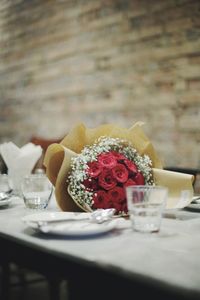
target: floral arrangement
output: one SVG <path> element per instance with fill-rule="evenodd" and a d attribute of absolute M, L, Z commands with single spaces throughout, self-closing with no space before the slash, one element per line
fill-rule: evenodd
<path fill-rule="evenodd" d="M 117 138 L 103 136 L 97 139 L 97 140 L 93 145 L 84 147 L 80 154 L 71 159 L 71 172 L 68 178 L 68 192 L 73 199 L 79 206 L 88 210 L 94 210 L 100 208 L 115 208 L 118 215 L 119 214 L 127 214 L 127 208 L 125 187 L 132 185 L 152 185 L 154 184 L 152 172 L 152 163 L 148 155 L 141 156 L 128 141 Z"/>

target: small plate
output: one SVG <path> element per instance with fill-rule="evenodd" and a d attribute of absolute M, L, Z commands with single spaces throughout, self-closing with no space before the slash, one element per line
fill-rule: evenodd
<path fill-rule="evenodd" d="M 37 231 L 41 232 L 45 234 L 73 237 L 74 236 L 91 236 L 103 234 L 109 232 L 115 228 L 115 224 L 111 222 L 98 224 L 92 222 L 88 220 L 90 213 L 82 213 L 66 212 L 44 213 L 46 212 L 38 214 L 28 215 L 22 218 L 22 221 L 26 223 L 26 225 L 32 228 Z M 47 222 L 47 224 L 41 225 L 40 221 L 41 222 Z"/>
<path fill-rule="evenodd" d="M 0 200 L 0 206 L 8 206 L 11 202 L 11 198 L 6 198 L 8 199 Z"/>

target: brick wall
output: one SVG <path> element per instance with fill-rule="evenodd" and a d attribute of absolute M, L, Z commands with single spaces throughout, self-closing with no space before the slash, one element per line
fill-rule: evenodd
<path fill-rule="evenodd" d="M 20 146 L 27 142 L 34 135 L 50 138 L 59 138 L 78 122 L 83 122 L 91 128 L 105 122 L 116 122 L 120 125 L 129 127 L 138 120 L 145 122 L 144 130 L 151 139 L 165 165 L 173 165 L 185 167 L 196 167 L 200 165 L 200 0 L 79 0 L 75 1 L 69 0 L 58 1 L 48 0 L 44 1 L 36 0 L 0 0 L 0 141 L 11 140 Z"/>

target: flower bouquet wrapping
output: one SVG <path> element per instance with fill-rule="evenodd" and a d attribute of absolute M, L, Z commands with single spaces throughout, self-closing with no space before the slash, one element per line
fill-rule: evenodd
<path fill-rule="evenodd" d="M 86 128 L 82 123 L 78 125 L 62 140 L 60 144 L 53 144 L 49 146 L 45 155 L 44 163 L 47 175 L 55 187 L 56 200 L 60 208 L 64 211 L 92 211 L 101 208 L 115 208 L 118 214 L 127 214 L 127 208 L 125 188 L 130 185 L 163 185 L 168 187 L 170 195 L 167 205 L 168 208 L 176 207 L 178 198 L 173 196 L 178 194 L 182 189 L 193 190 L 192 183 L 193 178 L 192 175 L 184 174 L 163 170 L 161 162 L 153 146 L 142 130 L 142 123 L 137 123 L 128 129 L 119 127 L 112 124 L 107 124 L 91 129 Z"/>

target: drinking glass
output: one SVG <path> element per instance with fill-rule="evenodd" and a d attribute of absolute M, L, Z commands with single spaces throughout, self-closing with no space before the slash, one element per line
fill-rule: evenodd
<path fill-rule="evenodd" d="M 0 200 L 2 200 L 6 199 L 11 195 L 12 189 L 11 184 L 9 178 L 7 174 L 0 174 Z"/>
<path fill-rule="evenodd" d="M 21 186 L 21 191 L 24 201 L 26 207 L 30 209 L 34 209 L 41 210 L 47 208 L 48 205 L 53 191 L 53 187 L 51 183 L 45 174 L 32 174 L 23 178 Z"/>
<path fill-rule="evenodd" d="M 158 232 L 160 229 L 163 211 L 166 205 L 167 198 L 168 192 L 167 188 L 160 186 L 150 186 L 144 185 L 142 186 L 128 186 L 126 189 L 127 201 L 128 211 L 132 225 L 133 229 L 140 232 Z"/>

